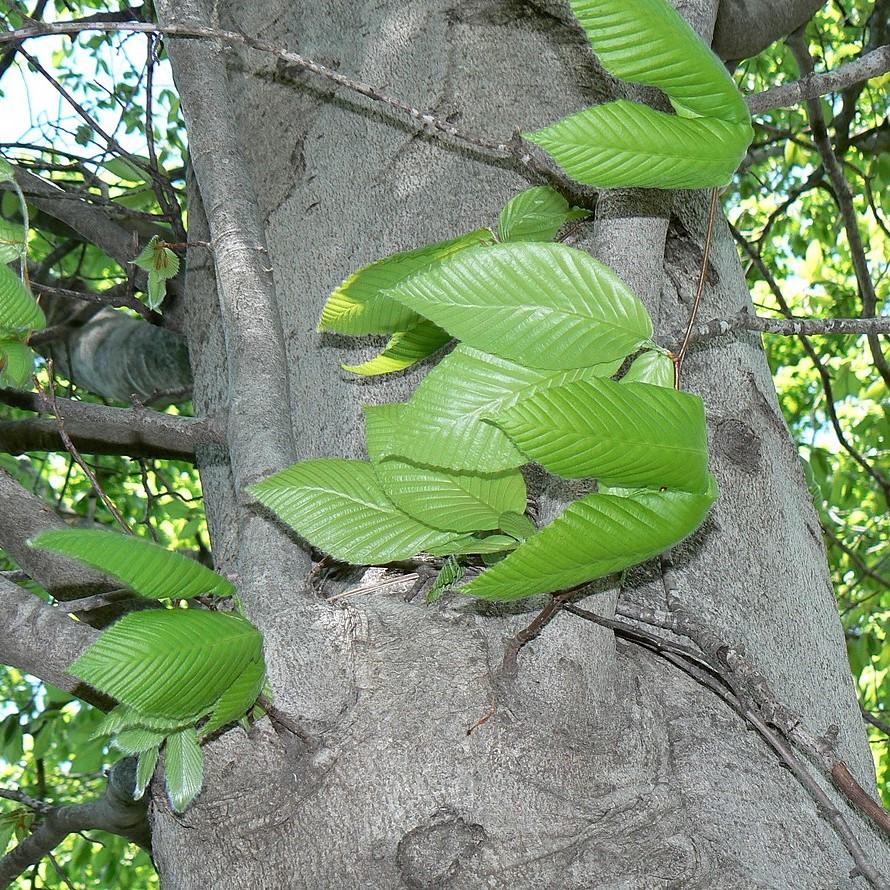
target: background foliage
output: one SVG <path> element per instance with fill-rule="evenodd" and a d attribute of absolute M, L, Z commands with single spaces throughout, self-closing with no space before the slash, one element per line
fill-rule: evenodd
<path fill-rule="evenodd" d="M 860 461 L 880 471 L 890 447 L 890 408 L 886 386 L 876 372 L 863 337 L 788 338 L 774 337 L 764 340 L 786 419 L 807 465 L 813 497 L 820 514 L 852 668 L 864 711 L 882 725 L 890 721 L 890 638 L 890 526 L 886 498 Z M 806 111 L 801 107 L 757 116 L 755 141 L 734 183 L 724 194 L 725 208 L 739 235 L 741 253 L 759 311 L 815 316 L 856 316 L 863 308 L 835 195 L 811 136 Z M 145 177 L 121 161 L 20 56 L 0 76 L 3 102 L 20 116 L 0 132 L 0 152 L 45 177 L 65 183 L 98 204 L 110 204 L 136 232 L 144 222 L 169 225 L 169 211 Z M 117 755 L 103 741 L 90 738 L 100 717 L 95 710 L 10 669 L 0 668 L 0 783 L 50 802 L 74 802 L 100 794 L 103 772 Z M 887 77 L 822 102 L 830 133 L 849 183 L 881 310 L 886 311 L 890 262 L 890 129 Z M 146 156 L 146 77 L 150 51 L 144 35 L 87 35 L 80 38 L 37 41 L 30 51 L 127 150 Z M 208 546 L 196 471 L 187 464 L 87 456 L 104 488 L 139 534 L 206 559 Z M 18 887 L 155 887 L 157 881 L 147 856 L 114 837 L 91 831 L 89 837 L 72 835 L 56 851 L 57 868 L 47 860 L 19 880 Z M 100 292 L 126 281 L 127 271 L 46 215 L 33 214 L 29 245 L 34 279 Z M 0 455 L 0 464 L 76 524 L 111 523 L 81 470 L 63 454 Z M 890 18 L 885 1 L 846 0 L 827 4 L 808 26 L 807 36 L 818 67 L 833 67 L 860 53 L 868 41 L 888 42 L 879 30 Z M 180 206 L 186 136 L 162 50 L 155 66 L 151 118 L 158 159 Z M 783 43 L 742 64 L 736 75 L 745 93 L 798 78 L 794 57 Z M 101 0 L 42 0 L 26 11 L 38 18 L 74 18 L 119 7 Z M 877 725 L 870 728 L 882 794 L 890 804 L 890 762 L 886 733 Z M 17 829 L 27 829 L 28 810 L 0 799 L 0 847 Z M 17 219 L 17 203 L 4 191 L 0 211 L 5 220 Z M 12 3 L 5 26 L 19 27 L 25 8 Z M 785 305 L 766 281 L 756 257 L 771 270 Z M 58 394 L 95 399 L 57 379 Z M 3 419 L 24 416 L 10 408 L 1 408 Z M 46 386 L 48 369 L 42 365 L 38 376 Z M 170 409 L 188 414 L 188 403 Z M 833 407 L 842 438 L 831 420 Z"/>

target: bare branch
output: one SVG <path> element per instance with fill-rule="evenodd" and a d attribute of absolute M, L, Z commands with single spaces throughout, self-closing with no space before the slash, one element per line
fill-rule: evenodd
<path fill-rule="evenodd" d="M 63 611 L 47 604 L 35 595 L 1 578 L 0 581 L 0 663 L 17 668 L 89 702 L 108 708 L 108 698 L 89 688 L 67 672 L 68 666 L 98 638 L 99 632 L 85 623 L 73 620 Z"/>
<path fill-rule="evenodd" d="M 222 444 L 223 435 L 208 421 L 164 413 L 141 407 L 127 409 L 102 406 L 58 397 L 54 405 L 42 394 L 0 388 L 0 402 L 13 407 L 42 414 L 53 414 L 56 407 L 67 431 L 79 449 L 90 454 L 125 454 L 136 457 L 148 457 L 194 461 L 196 447 L 207 444 Z M 65 450 L 56 425 L 44 421 L 30 420 L 0 422 L 0 451 L 11 453 L 39 450 Z"/>
<path fill-rule="evenodd" d="M 746 97 L 746 102 L 753 115 L 774 109 L 791 107 L 807 100 L 813 100 L 829 93 L 839 92 L 856 84 L 882 75 L 890 71 L 890 45 L 886 45 L 865 54 L 833 70 L 819 73 L 809 73 L 792 83 L 772 88 Z"/>
<path fill-rule="evenodd" d="M 133 790 L 135 786 L 135 759 L 127 758 L 112 766 L 104 796 L 88 803 L 55 807 L 45 807 L 33 832 L 0 861 L 0 887 L 6 887 L 25 870 L 47 856 L 69 834 L 90 829 L 98 829 L 121 836 L 146 848 L 150 846 L 146 798 L 133 801 Z"/>

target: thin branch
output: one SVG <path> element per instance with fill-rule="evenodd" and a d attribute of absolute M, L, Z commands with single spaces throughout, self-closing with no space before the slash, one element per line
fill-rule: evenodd
<path fill-rule="evenodd" d="M 161 317 L 158 313 L 154 312 L 144 303 L 129 294 L 129 287 L 128 283 L 113 287 L 105 291 L 100 292 L 76 290 L 42 284 L 32 280 L 31 285 L 32 290 L 39 295 L 43 295 L 65 299 L 94 303 L 115 308 L 128 308 L 136 312 L 152 324 L 160 324 Z"/>
<path fill-rule="evenodd" d="M 850 187 L 832 146 L 821 104 L 818 100 L 810 99 L 806 103 L 813 138 L 831 182 L 844 227 L 861 298 L 864 316 L 874 317 L 879 303 L 869 268 Z M 803 75 L 812 75 L 814 65 L 803 30 L 797 30 L 787 40 Z M 868 342 L 874 363 L 886 385 L 890 388 L 890 367 L 883 353 L 881 343 L 877 335 L 868 335 Z"/>
<path fill-rule="evenodd" d="M 757 332 L 780 336 L 851 335 L 890 334 L 890 316 L 881 316 L 866 318 L 804 318 L 796 317 L 776 318 L 752 314 L 745 309 L 736 315 L 725 319 L 713 319 L 696 326 L 691 330 L 688 343 L 692 345 L 716 338 L 735 331 Z M 662 338 L 667 343 L 675 343 L 681 335 L 680 331 Z"/>
<path fill-rule="evenodd" d="M 19 803 L 28 808 L 38 813 L 45 813 L 51 810 L 52 806 L 25 793 L 20 790 L 10 788 L 0 787 L 0 797 L 9 800 Z"/>
<path fill-rule="evenodd" d="M 191 23 L 157 25 L 145 23 L 103 23 L 81 20 L 33 25 L 0 34 L 0 45 L 48 35 L 77 34 L 87 31 L 140 32 L 184 39 L 215 40 L 231 46 L 244 46 L 275 57 L 301 70 L 309 72 L 335 85 L 382 104 L 402 116 L 406 116 L 424 130 L 433 130 L 475 151 L 480 151 L 493 158 L 511 160 L 532 174 L 552 182 L 579 200 L 590 197 L 594 190 L 586 190 L 570 178 L 539 148 L 516 134 L 508 139 L 494 140 L 463 130 L 431 112 L 423 110 L 376 87 L 340 73 L 304 56 L 236 31 L 213 28 Z"/>
<path fill-rule="evenodd" d="M 674 368 L 674 385 L 676 389 L 680 389 L 681 373 L 682 364 L 689 346 L 692 333 L 697 317 L 707 278 L 710 251 L 712 243 L 719 197 L 719 191 L 715 188 L 711 192 L 707 219 L 707 223 L 700 274 L 691 310 L 689 316 L 683 340 L 678 351 L 673 358 Z"/>
<path fill-rule="evenodd" d="M 577 586 L 552 596 L 547 603 L 529 625 L 518 632 L 507 644 L 500 669 L 501 675 L 510 678 L 516 677 L 518 668 L 518 656 L 522 648 L 537 637 L 542 631 L 556 616 L 559 611 L 577 592 L 580 587 Z"/>
<path fill-rule="evenodd" d="M 124 454 L 134 457 L 153 457 L 194 462 L 196 449 L 203 445 L 222 444 L 224 440 L 221 432 L 209 421 L 164 413 L 143 407 L 127 409 L 102 406 L 58 397 L 54 401 L 43 394 L 0 389 L 0 402 L 20 409 L 45 414 L 58 414 L 77 449 L 92 454 Z M 57 425 L 42 420 L 0 421 L 0 451 L 11 453 L 40 450 L 63 450 L 65 445 Z"/>
<path fill-rule="evenodd" d="M 890 741 L 890 723 L 888 723 L 875 717 L 872 713 L 862 708 L 862 715 L 865 722 L 870 725 L 878 729 L 888 737 Z"/>
<path fill-rule="evenodd" d="M 890 71 L 890 46 L 885 45 L 835 69 L 817 74 L 811 72 L 792 83 L 772 88 L 746 97 L 747 106 L 753 115 L 776 109 L 791 107 L 807 100 L 813 100 L 827 94 L 842 91 L 858 83 L 880 76 Z"/>

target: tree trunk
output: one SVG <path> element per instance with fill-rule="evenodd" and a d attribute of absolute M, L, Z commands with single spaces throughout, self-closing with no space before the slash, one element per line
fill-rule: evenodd
<path fill-rule="evenodd" d="M 263 632 L 276 706 L 306 727 L 304 739 L 261 720 L 249 733 L 234 728 L 208 746 L 206 789 L 184 816 L 172 814 L 158 785 L 153 802 L 154 856 L 167 888 L 542 888 L 852 888 L 850 856 L 804 790 L 723 701 L 660 658 L 564 612 L 522 651 L 515 679 L 497 674 L 506 642 L 539 611 L 537 600 L 498 608 L 455 596 L 432 606 L 388 593 L 328 603 L 308 589 L 309 554 L 268 518 L 252 560 L 240 538 L 258 521 L 220 452 L 205 449 L 200 466 L 218 566 L 239 577 L 250 616 Z M 286 338 L 291 404 L 268 404 L 268 413 L 290 411 L 298 456 L 364 456 L 360 405 L 403 400 L 427 369 L 367 381 L 350 378 L 338 365 L 369 356 L 375 347 L 314 333 L 325 296 L 351 271 L 378 257 L 493 223 L 502 204 L 529 183 L 511 169 L 418 133 L 381 110 L 250 52 L 230 55 L 230 79 L 240 133 L 263 217 Z M 689 609 L 731 640 L 743 642 L 780 697 L 818 733 L 837 723 L 840 752 L 862 783 L 873 788 L 873 770 L 848 668 L 819 526 L 757 336 L 741 333 L 690 354 L 683 384 L 705 399 L 721 497 L 705 527 L 674 554 L 678 595 Z M 240 4 L 222 0 L 219 22 L 298 51 L 444 116 L 458 114 L 464 128 L 497 137 L 535 128 L 606 97 L 611 81 L 596 67 L 583 37 L 554 5 L 516 0 L 381 0 Z M 661 333 L 685 323 L 700 266 L 707 200 L 700 194 L 607 193 L 580 242 L 618 270 L 645 300 Z M 198 412 L 222 416 L 232 402 L 223 329 L 207 252 L 195 252 L 189 265 L 185 308 Z M 733 242 L 720 221 L 701 317 L 728 316 L 751 304 Z M 622 596 L 663 607 L 664 585 L 656 563 L 632 573 Z M 710 36 L 716 4 L 700 0 L 680 6 L 702 33 Z M 880 870 L 889 864 L 871 828 L 850 812 L 854 828 Z M 188 43 L 168 41 L 176 77 L 183 77 Z M 190 210 L 190 241 L 207 238 L 199 201 Z M 616 594 L 605 590 L 586 602 L 607 615 Z"/>

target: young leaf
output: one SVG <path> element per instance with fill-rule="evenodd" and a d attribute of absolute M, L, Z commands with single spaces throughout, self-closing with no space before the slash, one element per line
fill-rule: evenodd
<path fill-rule="evenodd" d="M 636 358 L 628 370 L 620 380 L 621 383 L 646 383 L 663 387 L 674 388 L 674 365 L 671 359 L 665 354 L 655 351 L 646 351 Z"/>
<path fill-rule="evenodd" d="M 427 593 L 426 598 L 426 603 L 431 604 L 437 602 L 448 588 L 462 577 L 464 570 L 458 561 L 454 556 L 449 556 L 437 575 L 433 584 Z"/>
<path fill-rule="evenodd" d="M 34 351 L 26 344 L 18 340 L 0 339 L 0 385 L 16 389 L 24 388 L 31 380 L 35 355 Z"/>
<path fill-rule="evenodd" d="M 540 130 L 524 135 L 551 155 L 574 180 L 601 188 L 614 187 L 645 187 L 665 189 L 694 189 L 727 185 L 746 152 L 753 133 L 749 124 L 706 118 L 686 118 L 661 112 L 633 102 L 621 100 L 583 110 Z"/>
<path fill-rule="evenodd" d="M 136 728 L 123 731 L 117 734 L 113 740 L 113 746 L 127 755 L 138 754 L 157 747 L 162 744 L 167 734 L 142 728 Z"/>
<path fill-rule="evenodd" d="M 651 336 L 652 323 L 642 303 L 610 269 L 592 258 L 588 253 L 560 244 L 522 242 L 467 249 L 389 289 L 386 295 L 418 312 L 470 346 L 533 367 L 547 369 L 573 369 L 625 357 Z"/>
<path fill-rule="evenodd" d="M 711 117 L 743 124 L 750 119 L 747 107 L 725 65 L 703 42 L 681 15 L 666 0 L 570 0 L 572 11 L 585 31 L 602 65 L 613 75 L 623 80 L 658 87 L 669 97 L 678 113 L 688 116 Z"/>
<path fill-rule="evenodd" d="M 241 674 L 249 663 L 261 658 L 262 636 L 247 620 L 231 615 L 194 609 L 171 609 L 133 612 L 126 615 L 103 633 L 70 668 L 70 672 L 95 688 L 148 715 L 179 719 L 206 712 Z"/>
<path fill-rule="evenodd" d="M 443 556 L 452 555 L 485 554 L 501 553 L 516 548 L 518 542 L 515 538 L 505 535 L 494 534 L 483 537 L 468 535 L 457 538 L 446 544 L 430 550 L 434 555 Z"/>
<path fill-rule="evenodd" d="M 556 520 L 523 543 L 503 560 L 460 589 L 461 593 L 493 600 L 513 600 L 535 594 L 562 590 L 621 570 L 644 561 L 668 549 L 692 533 L 703 521 L 716 496 L 716 484 L 712 476 L 710 489 L 700 494 L 675 491 L 659 492 L 638 492 L 629 497 L 600 494 L 589 495 L 573 503 Z"/>
<path fill-rule="evenodd" d="M 167 789 L 172 807 L 177 812 L 183 812 L 199 793 L 203 784 L 203 756 L 194 728 L 189 728 L 169 737 L 166 742 L 164 763 Z"/>
<path fill-rule="evenodd" d="M 390 334 L 408 329 L 420 320 L 416 313 L 389 299 L 383 292 L 411 275 L 469 247 L 489 243 L 493 240 L 490 230 L 480 229 L 454 239 L 391 255 L 362 268 L 347 278 L 331 295 L 326 302 L 318 327 L 319 332 L 328 331 L 351 335 Z"/>
<path fill-rule="evenodd" d="M 396 332 L 390 339 L 382 353 L 370 360 L 358 365 L 341 365 L 342 369 L 364 376 L 380 375 L 403 370 L 433 354 L 451 340 L 451 336 L 434 324 L 421 318 L 414 326 L 407 330 Z"/>
<path fill-rule="evenodd" d="M 6 264 L 20 259 L 27 252 L 26 235 L 22 225 L 14 223 L 4 219 L 0 219 L 0 263 Z"/>
<path fill-rule="evenodd" d="M 441 361 L 424 379 L 407 405 L 368 406 L 364 409 L 368 432 L 369 448 L 376 459 L 395 457 L 417 464 L 478 473 L 495 473 L 521 466 L 526 460 L 504 432 L 482 418 L 506 408 L 521 398 L 539 390 L 577 380 L 611 375 L 619 368 L 620 361 L 565 371 L 537 370 L 461 345 Z M 384 424 L 387 430 L 382 434 L 375 432 L 375 425 Z"/>
<path fill-rule="evenodd" d="M 0 332 L 16 332 L 43 329 L 46 323 L 44 313 L 19 277 L 15 275 L 5 263 L 0 263 Z"/>
<path fill-rule="evenodd" d="M 605 379 L 578 381 L 540 391 L 493 415 L 492 420 L 506 432 L 521 451 L 553 473 L 568 478 L 596 477 L 604 484 L 637 487 L 666 487 L 699 492 L 707 486 L 707 435 L 703 404 L 697 396 L 648 384 L 632 383 L 625 384 Z"/>
<path fill-rule="evenodd" d="M 159 236 L 153 236 L 139 255 L 133 262 L 148 273 L 147 305 L 154 310 L 158 310 L 166 295 L 166 282 L 178 273 L 180 265 L 179 257 L 160 240 Z"/>
<path fill-rule="evenodd" d="M 242 673 L 218 700 L 206 724 L 201 729 L 202 736 L 208 736 L 224 726 L 241 718 L 250 708 L 260 695 L 265 679 L 265 662 L 260 659 L 248 664 Z"/>
<path fill-rule="evenodd" d="M 120 732 L 135 729 L 145 729 L 163 733 L 167 735 L 192 723 L 199 718 L 200 714 L 191 715 L 186 718 L 177 720 L 147 715 L 125 705 L 119 705 L 105 715 L 92 734 L 91 738 L 113 735 Z"/>
<path fill-rule="evenodd" d="M 380 485 L 369 462 L 356 460 L 320 459 L 300 462 L 248 488 L 252 494 L 313 545 L 338 559 L 357 564 L 378 564 L 406 558 L 451 540 L 455 535 L 434 529 L 410 517 L 391 502 Z"/>
<path fill-rule="evenodd" d="M 134 793 L 134 800 L 138 800 L 142 798 L 150 782 L 156 768 L 159 756 L 159 747 L 154 747 L 140 753 L 137 762 L 136 779 Z"/>
<path fill-rule="evenodd" d="M 145 597 L 186 599 L 200 594 L 233 595 L 236 589 L 230 582 L 195 560 L 159 546 L 148 540 L 101 529 L 64 529 L 44 532 L 31 540 L 30 546 L 65 554 L 115 576 L 135 592 Z"/>
<path fill-rule="evenodd" d="M 522 192 L 509 201 L 500 213 L 498 229 L 498 238 L 500 242 L 515 241 L 551 241 L 567 221 L 590 215 L 590 211 L 580 208 L 572 208 L 561 194 L 549 186 L 536 186 Z"/>

